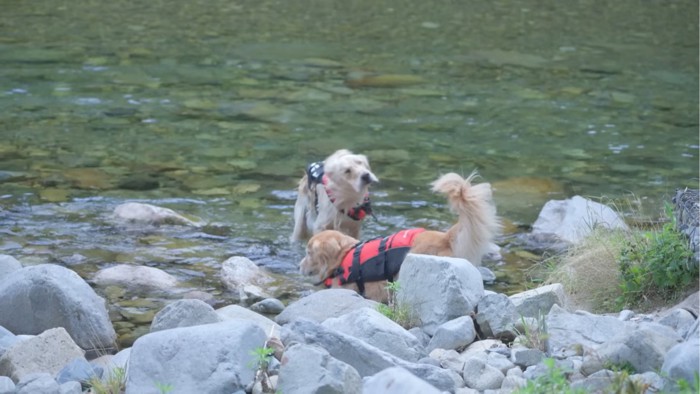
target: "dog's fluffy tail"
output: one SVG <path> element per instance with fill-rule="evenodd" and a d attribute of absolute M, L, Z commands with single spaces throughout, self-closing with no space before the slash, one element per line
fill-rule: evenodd
<path fill-rule="evenodd" d="M 448 202 L 452 211 L 458 215 L 458 221 L 448 232 L 453 255 L 457 257 L 465 258 L 475 265 L 481 265 L 481 258 L 487 251 L 490 243 L 500 231 L 501 227 L 500 222 L 496 214 L 496 208 L 492 201 L 492 193 L 490 183 L 472 184 L 472 180 L 479 175 L 474 170 L 466 179 L 455 173 L 447 173 L 432 183 L 432 190 L 447 196 Z"/>

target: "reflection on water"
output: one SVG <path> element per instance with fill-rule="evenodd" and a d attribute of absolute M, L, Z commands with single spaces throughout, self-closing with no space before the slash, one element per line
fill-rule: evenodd
<path fill-rule="evenodd" d="M 12 2 L 3 6 L 0 22 L 0 250 L 29 263 L 49 261 L 71 265 L 85 276 L 108 263 L 133 262 L 158 266 L 206 289 L 218 289 L 217 267 L 225 257 L 240 254 L 293 277 L 301 250 L 288 244 L 295 183 L 307 162 L 321 159 L 340 147 L 367 154 L 381 182 L 374 190 L 379 220 L 366 224 L 369 237 L 407 226 L 445 227 L 453 220 L 440 198 L 429 194 L 428 183 L 448 170 L 466 174 L 476 167 L 494 187 L 500 215 L 519 225 L 531 224 L 545 200 L 577 194 L 618 199 L 633 194 L 654 209 L 677 187 L 698 184 L 698 33 L 697 2 L 580 1 L 575 3 L 552 1 L 493 2 L 351 1 L 284 2 L 268 1 L 161 1 L 143 2 L 91 0 L 74 4 L 54 1 Z M 126 199 L 149 202 L 200 217 L 228 229 L 224 235 L 173 228 L 137 230 L 123 228 L 109 221 L 110 210 Z M 520 287 L 518 263 L 506 265 L 502 288 L 507 291 Z"/>

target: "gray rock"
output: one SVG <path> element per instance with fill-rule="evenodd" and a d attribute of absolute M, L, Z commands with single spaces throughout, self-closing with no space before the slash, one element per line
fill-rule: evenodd
<path fill-rule="evenodd" d="M 216 310 L 217 315 L 224 321 L 234 320 L 238 321 L 240 320 L 252 322 L 260 327 L 269 337 L 280 338 L 280 326 L 270 319 L 257 313 L 238 305 L 230 305 Z"/>
<path fill-rule="evenodd" d="M 58 394 L 60 390 L 59 384 L 57 383 L 49 373 L 40 373 L 32 373 L 25 376 L 18 382 L 16 387 L 17 391 L 17 394 Z"/>
<path fill-rule="evenodd" d="M 53 377 L 65 366 L 76 358 L 83 358 L 84 352 L 73 341 L 65 329 L 60 327 L 48 330 L 35 337 L 20 341 L 6 351 L 0 359 L 0 375 L 10 376 L 16 383 L 31 373 L 50 373 Z"/>
<path fill-rule="evenodd" d="M 0 327 L 0 358 L 4 354 L 6 350 L 10 348 L 13 344 L 20 340 L 19 338 L 13 334 L 13 333 L 1 326 Z"/>
<path fill-rule="evenodd" d="M 85 382 L 93 378 L 101 378 L 104 372 L 103 368 L 89 363 L 85 358 L 81 357 L 75 359 L 60 370 L 56 377 L 56 381 L 60 384 L 72 381 Z"/>
<path fill-rule="evenodd" d="M 384 370 L 365 380 L 363 387 L 363 393 L 400 394 L 439 394 L 442 392 L 428 383 L 417 377 L 405 369 L 400 367 L 392 367 Z"/>
<path fill-rule="evenodd" d="M 162 309 L 155 315 L 151 325 L 150 331 L 153 332 L 172 328 L 193 326 L 198 325 L 215 323 L 223 321 L 210 305 L 202 301 L 194 299 L 182 299 L 169 304 Z"/>
<path fill-rule="evenodd" d="M 657 324 L 646 324 L 633 331 L 629 329 L 621 333 L 615 333 L 612 339 L 597 347 L 596 351 L 601 359 L 609 361 L 617 365 L 628 363 L 632 365 L 637 372 L 655 371 L 662 367 L 666 353 L 675 345 L 681 342 L 682 338 L 670 328 Z"/>
<path fill-rule="evenodd" d="M 506 390 L 509 392 L 511 392 L 526 386 L 527 384 L 527 380 L 520 376 L 516 376 L 510 375 L 505 377 L 502 383 L 501 388 L 502 390 Z"/>
<path fill-rule="evenodd" d="M 546 324 L 548 336 L 546 340 L 548 354 L 556 354 L 561 352 L 565 352 L 570 349 L 581 346 L 585 348 L 593 349 L 615 337 L 626 330 L 627 324 L 612 316 L 601 316 L 579 311 L 572 313 L 567 312 L 557 305 L 554 305 L 546 318 Z"/>
<path fill-rule="evenodd" d="M 222 281 L 226 288 L 234 293 L 234 297 L 241 302 L 249 305 L 270 297 L 265 289 L 275 279 L 265 270 L 246 257 L 238 256 L 233 256 L 222 263 L 221 274 Z"/>
<path fill-rule="evenodd" d="M 12 272 L 16 271 L 22 268 L 22 264 L 16 259 L 10 255 L 0 254 L 0 282 L 6 276 Z"/>
<path fill-rule="evenodd" d="M 484 360 L 477 358 L 468 358 L 465 362 L 463 370 L 463 376 L 466 386 L 481 391 L 489 389 L 498 389 L 500 388 L 505 377 L 503 373 L 498 369 L 487 364 Z"/>
<path fill-rule="evenodd" d="M 683 337 L 686 341 L 699 336 L 700 326 L 700 319 L 696 319 L 694 323 L 687 331 Z"/>
<path fill-rule="evenodd" d="M 493 337 L 505 340 L 511 341 L 516 337 L 513 327 L 519 318 L 514 304 L 509 297 L 503 294 L 487 294 L 479 300 L 477 307 L 476 321 L 482 333 L 487 337 Z"/>
<path fill-rule="evenodd" d="M 604 205 L 579 196 L 575 196 L 570 199 L 564 200 L 551 200 L 545 204 L 533 226 L 532 236 L 545 235 L 552 235 L 561 240 L 574 244 L 579 242 L 591 233 L 594 228 L 603 228 L 628 230 L 627 226 L 617 213 L 610 208 Z"/>
<path fill-rule="evenodd" d="M 417 338 L 402 327 L 376 310 L 369 308 L 360 308 L 336 318 L 330 318 L 321 323 L 325 327 L 358 338 L 375 347 L 408 361 L 415 362 L 427 354 Z"/>
<path fill-rule="evenodd" d="M 645 385 L 648 387 L 647 392 L 655 393 L 660 392 L 665 392 L 665 388 L 666 384 L 665 380 L 655 372 L 646 372 L 641 374 L 635 374 L 630 376 L 629 379 L 639 385 Z"/>
<path fill-rule="evenodd" d="M 461 350 L 473 342 L 476 337 L 476 332 L 472 318 L 469 316 L 462 316 L 444 323 L 438 326 L 428 345 L 426 350 L 431 351 L 438 348 Z"/>
<path fill-rule="evenodd" d="M 170 290 L 176 287 L 178 283 L 177 279 L 173 276 L 158 268 L 136 265 L 122 264 L 99 270 L 93 278 L 93 282 L 100 287 L 115 286 L 142 291 L 165 291 Z"/>
<path fill-rule="evenodd" d="M 97 295 L 91 287 L 73 271 L 57 265 L 45 264 L 23 268 L 8 275 L 4 281 L 0 282 L 0 325 L 17 334 L 26 334 L 35 335 L 54 327 L 64 327 L 79 346 L 90 353 L 94 351 L 109 352 L 115 347 L 116 334 L 108 315 L 104 299 Z"/>
<path fill-rule="evenodd" d="M 345 289 L 324 289 L 302 298 L 288 305 L 283 312 L 278 315 L 275 319 L 277 323 L 283 325 L 297 319 L 309 319 L 320 323 L 329 318 L 340 316 L 353 310 L 367 307 L 373 309 L 377 308 L 378 303 L 364 298 L 354 291 Z"/>
<path fill-rule="evenodd" d="M 59 389 L 59 394 L 82 394 L 83 392 L 81 383 L 80 383 L 76 381 L 69 381 L 71 382 L 66 382 L 62 384 L 60 384 Z"/>
<path fill-rule="evenodd" d="M 263 314 L 273 314 L 275 315 L 280 313 L 284 310 L 285 306 L 280 300 L 273 298 L 268 298 L 257 302 L 250 306 L 250 309 L 255 312 Z"/>
<path fill-rule="evenodd" d="M 16 392 L 16 386 L 14 382 L 9 377 L 5 376 L 0 376 L 0 394 L 15 394 Z"/>
<path fill-rule="evenodd" d="M 669 311 L 660 317 L 658 323 L 668 326 L 674 329 L 681 336 L 685 335 L 695 322 L 696 318 L 692 314 L 692 313 L 685 309 L 674 309 Z"/>
<path fill-rule="evenodd" d="M 547 315 L 550 311 L 553 305 L 557 305 L 563 308 L 567 307 L 566 297 L 564 289 L 561 284 L 557 283 L 529 290 L 515 294 L 509 297 L 515 306 L 517 315 L 536 318 Z"/>
<path fill-rule="evenodd" d="M 584 390 L 585 392 L 596 393 L 603 392 L 613 383 L 616 378 L 616 373 L 610 370 L 604 369 L 593 374 L 581 380 L 571 383 L 570 387 L 575 390 Z"/>
<path fill-rule="evenodd" d="M 127 371 L 126 394 L 137 394 L 160 393 L 159 388 L 153 382 L 170 385 L 174 388 L 173 393 L 230 393 L 239 389 L 243 389 L 253 381 L 254 371 L 250 366 L 254 359 L 250 353 L 255 349 L 263 346 L 266 340 L 265 332 L 252 322 L 240 321 L 229 321 L 207 325 L 177 328 L 150 333 L 139 338 L 133 345 Z"/>
<path fill-rule="evenodd" d="M 631 318 L 635 316 L 635 313 L 633 311 L 629 310 L 623 310 L 619 312 L 618 319 L 622 321 L 627 321 L 631 320 Z"/>
<path fill-rule="evenodd" d="M 279 375 L 279 389 L 289 394 L 298 393 L 336 393 L 341 394 L 361 393 L 361 378 L 358 372 L 351 366 L 330 356 L 330 354 L 322 348 L 315 345 L 293 344 L 285 351 Z"/>
<path fill-rule="evenodd" d="M 545 356 L 543 352 L 538 349 L 518 348 L 513 348 L 511 356 L 511 361 L 517 366 L 526 368 L 527 367 L 538 364 Z"/>
<path fill-rule="evenodd" d="M 417 338 L 419 342 L 422 346 L 426 347 L 429 342 L 431 338 L 428 334 L 423 331 L 420 327 L 414 327 L 408 330 L 408 331 Z"/>
<path fill-rule="evenodd" d="M 487 354 L 486 363 L 491 366 L 496 368 L 505 374 L 510 370 L 514 368 L 515 364 L 510 361 L 509 357 L 503 354 L 495 352 L 488 352 Z"/>
<path fill-rule="evenodd" d="M 124 372 L 126 371 L 131 352 L 131 348 L 126 348 L 113 355 L 104 355 L 91 361 L 91 364 L 95 366 L 103 369 L 102 377 L 102 381 L 106 381 L 120 373 L 116 370 L 120 369 Z"/>
<path fill-rule="evenodd" d="M 460 356 L 458 352 L 452 349 L 447 350 L 445 349 L 437 348 L 430 352 L 430 357 L 436 360 L 442 368 L 452 370 L 460 374 L 462 373 L 464 365 L 464 360 Z"/>
<path fill-rule="evenodd" d="M 684 342 L 677 344 L 670 349 L 665 356 L 661 369 L 664 374 L 674 380 L 683 379 L 687 382 L 694 382 L 694 376 L 700 372 L 700 362 L 699 358 L 700 350 L 700 340 L 697 336 Z"/>
<path fill-rule="evenodd" d="M 486 284 L 493 284 L 496 280 L 496 275 L 489 268 L 482 266 L 478 266 L 477 268 L 479 271 L 482 277 L 483 282 Z"/>
<path fill-rule="evenodd" d="M 166 224 L 194 226 L 198 226 L 202 225 L 201 221 L 192 221 L 170 209 L 142 203 L 131 202 L 122 204 L 116 207 L 113 212 L 113 216 L 115 219 L 132 222 L 157 225 Z"/>
<path fill-rule="evenodd" d="M 470 315 L 475 309 L 477 303 L 484 293 L 483 283 L 481 275 L 476 267 L 464 259 L 413 254 L 409 253 L 402 264 L 400 276 L 401 287 L 398 293 L 398 300 L 403 304 L 412 308 L 421 322 L 423 330 L 430 335 L 434 334 L 438 326 L 443 323 L 462 316 Z"/>
<path fill-rule="evenodd" d="M 284 326 L 289 330 L 283 332 L 282 341 L 288 346 L 293 342 L 319 345 L 328 351 L 331 356 L 352 366 L 364 377 L 373 375 L 387 368 L 398 366 L 402 367 L 441 390 L 452 391 L 457 385 L 452 374 L 446 370 L 431 365 L 408 362 L 392 355 L 351 336 L 328 329 L 313 321 L 304 319 L 298 319 Z"/>

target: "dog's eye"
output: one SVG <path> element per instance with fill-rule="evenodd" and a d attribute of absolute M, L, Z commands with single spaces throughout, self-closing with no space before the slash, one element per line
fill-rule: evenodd
<path fill-rule="evenodd" d="M 345 174 L 350 174 L 351 172 L 351 168 L 350 170 L 349 168 L 345 170 Z"/>

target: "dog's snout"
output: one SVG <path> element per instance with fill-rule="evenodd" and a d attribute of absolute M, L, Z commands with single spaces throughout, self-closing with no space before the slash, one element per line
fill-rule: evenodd
<path fill-rule="evenodd" d="M 372 174 L 367 172 L 362 175 L 361 178 L 363 182 L 368 184 L 372 182 L 373 180 Z"/>

